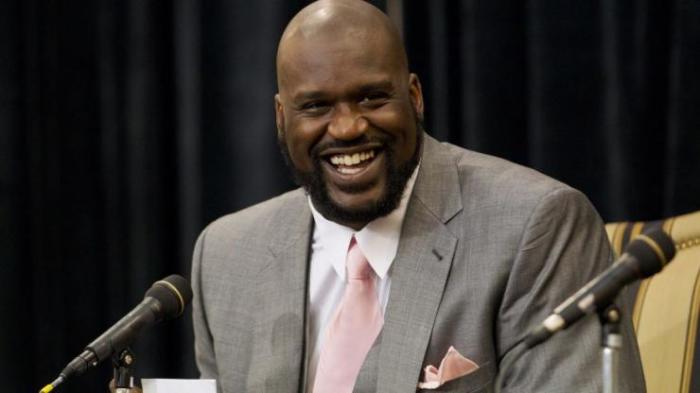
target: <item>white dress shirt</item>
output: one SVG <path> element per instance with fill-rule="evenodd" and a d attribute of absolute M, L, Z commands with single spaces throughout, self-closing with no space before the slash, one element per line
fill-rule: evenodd
<path fill-rule="evenodd" d="M 378 298 L 383 311 L 386 309 L 391 283 L 390 269 L 397 252 L 401 229 L 406 210 L 415 182 L 419 167 L 418 165 L 406 184 L 399 206 L 392 212 L 386 216 L 375 219 L 357 232 L 353 229 L 328 220 L 315 209 L 309 197 L 309 203 L 315 224 L 312 241 L 309 286 L 308 322 L 306 359 L 307 363 L 307 393 L 312 391 L 318 361 L 326 327 L 341 299 L 346 285 L 346 273 L 345 260 L 352 236 L 354 235 L 358 246 L 365 256 L 376 275 Z"/>

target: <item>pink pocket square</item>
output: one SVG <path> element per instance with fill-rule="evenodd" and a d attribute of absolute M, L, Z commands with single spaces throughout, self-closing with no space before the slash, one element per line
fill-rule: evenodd
<path fill-rule="evenodd" d="M 451 345 L 445 356 L 440 363 L 439 368 L 429 365 L 424 369 L 424 382 L 418 383 L 418 388 L 423 389 L 435 389 L 450 381 L 469 374 L 477 370 L 479 367 L 475 362 L 463 356 Z"/>

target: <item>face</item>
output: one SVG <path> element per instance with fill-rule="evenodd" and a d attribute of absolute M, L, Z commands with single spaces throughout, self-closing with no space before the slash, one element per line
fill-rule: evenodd
<path fill-rule="evenodd" d="M 296 42 L 279 67 L 280 92 L 275 98 L 278 135 L 282 150 L 298 182 L 307 189 L 317 209 L 328 219 L 359 229 L 374 218 L 387 214 L 398 205 L 404 186 L 418 162 L 420 142 L 422 137 L 420 122 L 423 112 L 423 102 L 420 84 L 416 75 L 408 73 L 399 56 L 391 56 L 382 40 L 348 40 L 331 39 Z"/>

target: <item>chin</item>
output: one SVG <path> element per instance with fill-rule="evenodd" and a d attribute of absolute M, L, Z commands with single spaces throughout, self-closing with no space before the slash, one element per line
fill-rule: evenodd
<path fill-rule="evenodd" d="M 350 212 L 358 212 L 370 210 L 374 207 L 382 203 L 382 201 L 386 199 L 387 195 L 386 188 L 374 186 L 371 189 L 364 191 L 344 192 L 339 190 L 329 190 L 328 195 L 328 201 L 337 207 L 336 208 Z"/>
<path fill-rule="evenodd" d="M 312 197 L 316 209 L 328 219 L 337 223 L 351 227 L 355 229 L 359 229 L 368 223 L 380 217 L 385 216 L 393 211 L 398 205 L 398 200 L 395 198 L 390 198 L 385 189 L 384 192 L 377 195 L 373 195 L 361 196 L 356 194 L 351 196 L 345 195 L 341 198 L 336 199 L 332 194 L 318 199 Z"/>

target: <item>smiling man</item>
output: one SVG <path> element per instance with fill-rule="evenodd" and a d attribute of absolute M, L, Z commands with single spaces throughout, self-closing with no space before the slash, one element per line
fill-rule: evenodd
<path fill-rule="evenodd" d="M 277 127 L 282 150 L 298 182 L 308 191 L 315 206 L 324 217 L 357 230 L 375 218 L 384 216 L 396 208 L 406 184 L 418 163 L 422 138 L 420 123 L 423 113 L 422 94 L 418 76 L 408 73 L 407 59 L 399 36 L 386 17 L 367 4 L 334 4 L 335 8 L 319 3 L 304 10 L 289 24 L 280 42 L 277 61 L 279 94 L 275 97 Z"/>
<path fill-rule="evenodd" d="M 360 0 L 329 0 L 313 3 L 294 16 L 280 40 L 277 59 L 278 94 L 274 98 L 278 140 L 282 153 L 301 188 L 215 221 L 204 230 L 197 243 L 193 263 L 195 349 L 202 378 L 217 378 L 220 392 L 408 392 L 424 389 L 455 392 L 490 392 L 502 358 L 514 347 L 519 338 L 568 296 L 609 265 L 610 252 L 601 220 L 582 193 L 532 170 L 498 159 L 434 140 L 422 129 L 423 101 L 419 77 L 411 73 L 399 34 L 382 12 Z M 598 323 L 590 317 L 524 355 L 505 380 L 507 392 L 601 392 Z M 637 348 L 628 318 L 622 323 L 625 342 L 618 379 L 620 392 L 644 392 Z M 629 305 L 622 301 L 623 315 L 630 315 Z"/>

